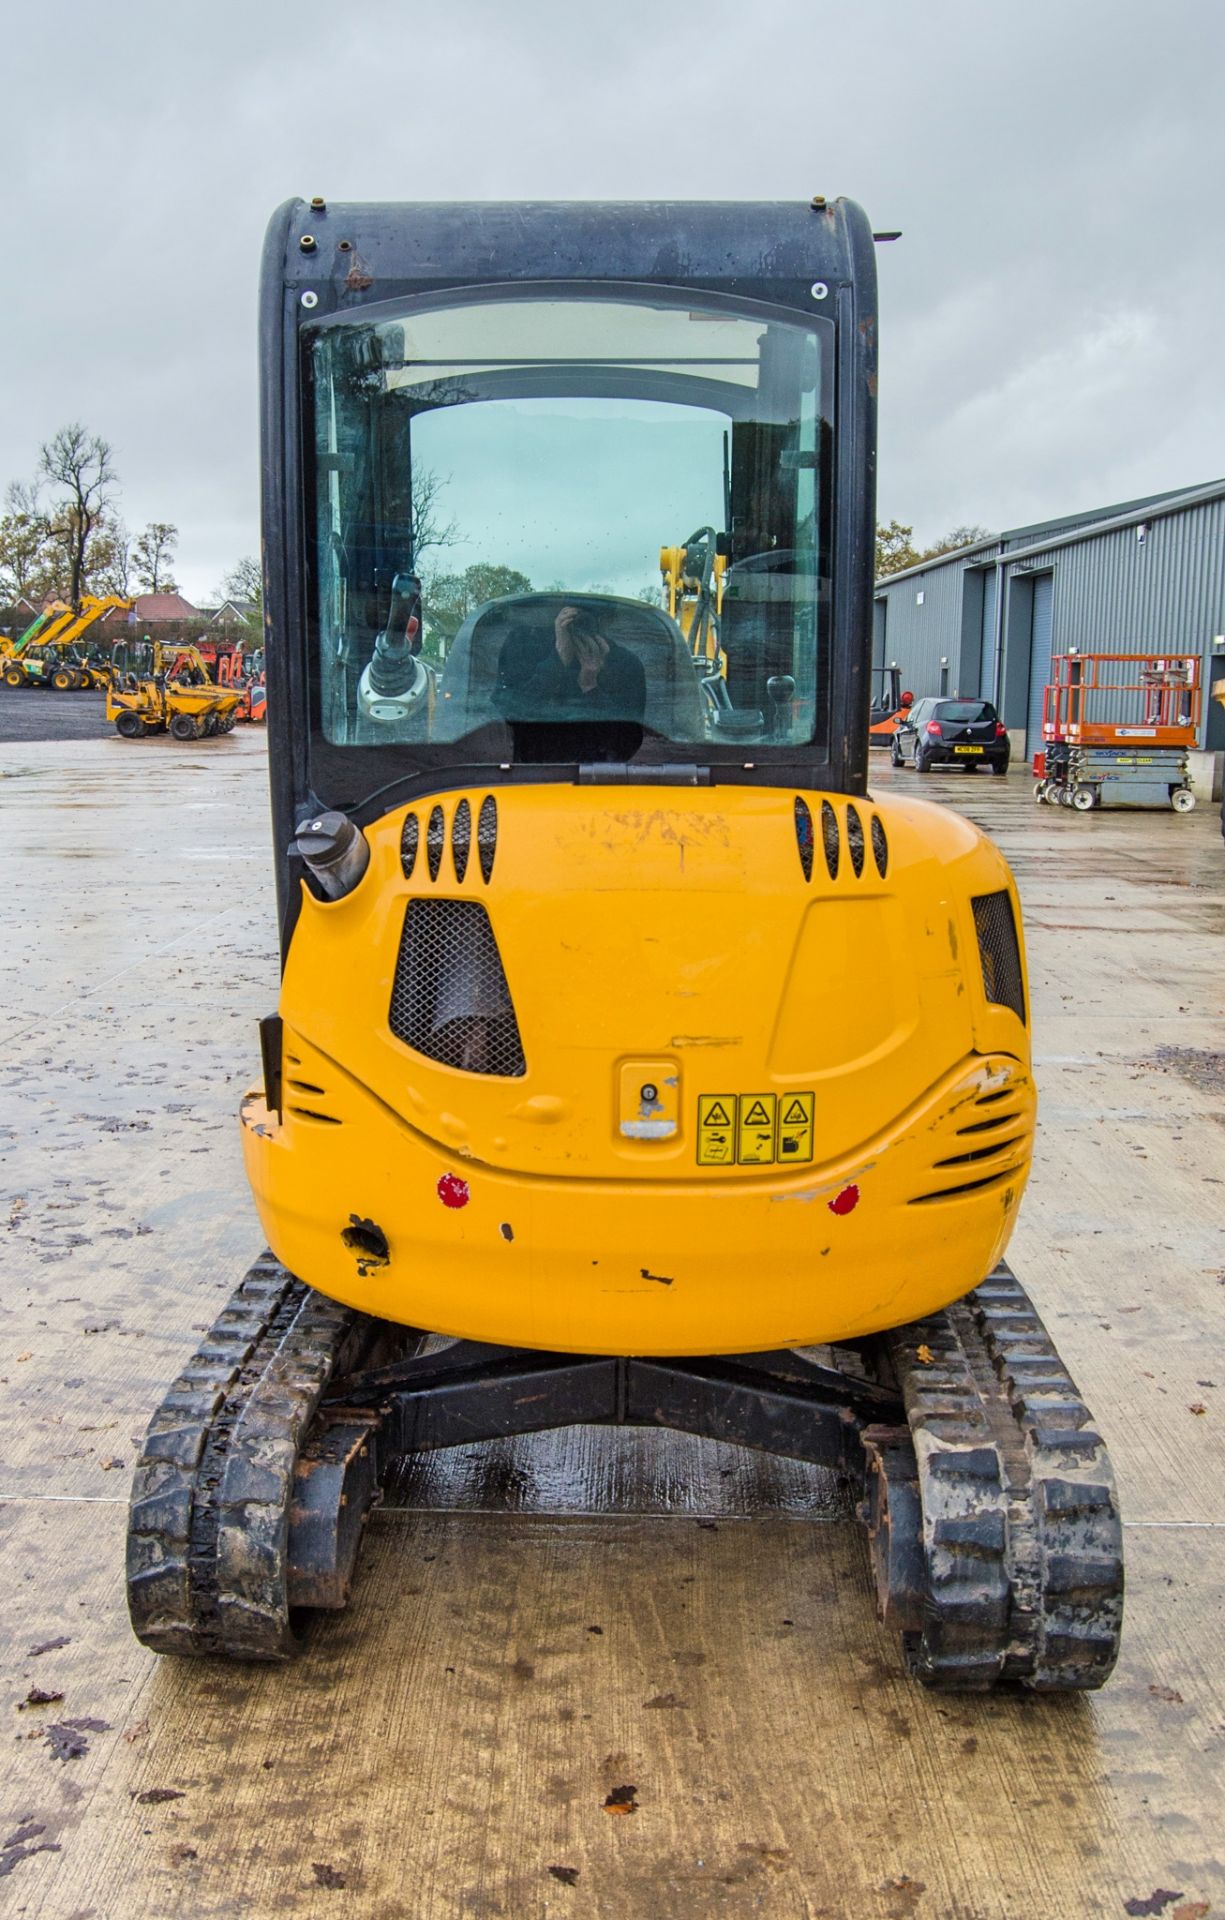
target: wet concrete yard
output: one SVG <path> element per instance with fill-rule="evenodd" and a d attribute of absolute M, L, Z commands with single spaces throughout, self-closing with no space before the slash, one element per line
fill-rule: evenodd
<path fill-rule="evenodd" d="M 403 1473 L 372 1527 L 355 1601 L 288 1670 L 163 1663 L 131 1639 L 122 1591 L 127 1480 L 147 1415 L 261 1244 L 232 1117 L 256 1062 L 255 1020 L 275 1006 L 276 970 L 263 737 L 244 732 L 193 746 L 113 738 L 0 744 L 0 1273 L 0 1688 L 0 1912 L 44 1920 L 356 1915 L 378 1920 L 680 1920 L 765 1915 L 791 1920 L 1053 1920 L 1163 1913 L 1171 1920 L 1224 1916 L 1225 1490 L 1225 856 L 1214 813 L 1080 816 L 1033 806 L 1022 768 L 1005 781 L 872 773 L 963 809 L 996 835 L 1016 870 L 1027 912 L 1041 1116 L 1037 1161 L 1009 1258 L 1043 1313 L 1111 1445 L 1124 1502 L 1129 1582 L 1123 1661 L 1104 1692 L 1085 1699 L 933 1697 L 906 1680 L 892 1636 L 876 1626 L 859 1532 L 818 1472 L 673 1435 L 571 1431 L 433 1457 Z M 605 1799 L 632 1785 L 634 1812 L 609 1813 Z"/>

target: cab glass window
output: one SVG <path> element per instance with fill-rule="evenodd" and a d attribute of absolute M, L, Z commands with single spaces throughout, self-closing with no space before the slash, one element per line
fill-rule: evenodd
<path fill-rule="evenodd" d="M 829 323 L 797 324 L 730 308 L 559 296 L 406 310 L 381 324 L 332 322 L 307 333 L 310 453 L 307 507 L 310 631 L 316 724 L 332 747 L 396 745 L 421 761 L 632 759 L 646 742 L 676 743 L 695 759 L 707 748 L 779 750 L 824 743 L 828 729 L 830 442 Z"/>

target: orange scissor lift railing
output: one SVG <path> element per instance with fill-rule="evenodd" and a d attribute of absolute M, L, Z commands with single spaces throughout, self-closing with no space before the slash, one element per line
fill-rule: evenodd
<path fill-rule="evenodd" d="M 1043 741 L 1082 745 L 1123 745 L 1140 738 L 1159 746 L 1194 748 L 1197 742 L 1201 700 L 1200 661 L 1196 655 L 1097 653 L 1071 653 L 1051 658 L 1052 679 L 1044 690 Z"/>

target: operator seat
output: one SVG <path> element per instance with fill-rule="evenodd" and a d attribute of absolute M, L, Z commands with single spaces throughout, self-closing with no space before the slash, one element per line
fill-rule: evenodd
<path fill-rule="evenodd" d="M 679 628 L 663 610 L 635 600 L 597 594 L 552 592 L 514 595 L 485 604 L 467 617 L 452 643 L 441 676 L 434 732 L 439 740 L 455 739 L 479 726 L 502 723 L 494 698 L 504 646 L 531 648 L 531 635 L 538 633 L 541 656 L 553 645 L 553 623 L 561 607 L 578 603 L 591 608 L 604 635 L 631 650 L 643 663 L 646 686 L 644 728 L 670 739 L 698 741 L 705 737 L 703 703 L 690 654 Z"/>

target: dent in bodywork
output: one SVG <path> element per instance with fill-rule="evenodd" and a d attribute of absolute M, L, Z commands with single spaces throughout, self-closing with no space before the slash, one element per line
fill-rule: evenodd
<path fill-rule="evenodd" d="M 342 1230 L 341 1237 L 343 1244 L 356 1254 L 359 1277 L 367 1277 L 370 1273 L 388 1265 L 390 1261 L 390 1247 L 385 1233 L 373 1220 L 350 1214 L 350 1225 Z"/>

